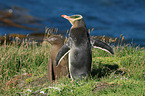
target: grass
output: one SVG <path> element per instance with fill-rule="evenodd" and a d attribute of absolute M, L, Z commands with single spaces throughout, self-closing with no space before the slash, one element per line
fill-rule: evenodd
<path fill-rule="evenodd" d="M 125 96 L 123 95 L 130 96 L 130 95 L 137 96 L 144 96 L 145 94 L 145 59 L 145 52 L 144 48 L 134 47 L 131 44 L 120 46 L 119 45 L 113 48 L 115 52 L 115 54 L 111 56 L 107 53 L 98 49 L 93 49 L 92 54 L 93 52 L 92 70 L 91 75 L 87 81 L 83 80 L 78 82 L 76 81 L 75 80 L 72 84 L 70 78 L 66 77 L 67 78 L 62 78 L 56 82 L 50 83 L 47 79 L 47 63 L 49 59 L 49 51 L 50 45 L 46 43 L 43 43 L 39 46 L 32 44 L 34 45 L 28 45 L 27 42 L 22 42 L 21 45 L 14 44 L 10 45 L 5 43 L 4 45 L 0 46 L 0 95 L 5 96 L 5 95 L 9 96 L 14 95 L 26 95 L 28 96 L 35 95 L 62 96 L 69 96 L 74 95 L 74 96 L 78 95 L 85 96 L 94 96 L 99 95 L 104 96 L 108 95 L 109 96 Z"/>

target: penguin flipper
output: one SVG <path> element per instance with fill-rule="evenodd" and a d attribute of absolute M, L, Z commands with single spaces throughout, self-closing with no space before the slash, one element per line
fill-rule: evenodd
<path fill-rule="evenodd" d="M 56 66 L 58 66 L 62 59 L 68 54 L 70 50 L 69 45 L 68 47 L 65 43 L 65 46 L 64 44 L 58 53 L 55 60 Z"/>
<path fill-rule="evenodd" d="M 93 48 L 97 48 L 105 51 L 111 54 L 114 54 L 113 50 L 108 44 L 103 42 L 99 40 L 97 40 L 91 39 L 91 46 L 92 44 Z"/>

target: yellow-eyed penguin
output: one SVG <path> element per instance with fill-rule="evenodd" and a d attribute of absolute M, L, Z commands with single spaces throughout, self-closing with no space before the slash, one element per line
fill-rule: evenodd
<path fill-rule="evenodd" d="M 51 45 L 50 55 L 50 59 L 49 59 L 47 71 L 49 72 L 47 72 L 48 76 L 48 79 L 51 83 L 53 79 L 54 80 L 58 79 L 63 76 L 68 76 L 69 72 L 68 74 L 68 56 L 65 56 L 61 62 L 60 63 L 58 67 L 56 67 L 55 63 L 55 59 L 57 55 L 57 54 L 61 48 L 64 44 L 64 38 L 63 40 L 62 36 L 58 35 L 52 35 L 48 38 L 43 40 L 45 40 L 48 41 Z"/>
<path fill-rule="evenodd" d="M 69 70 L 71 79 L 73 80 L 73 78 L 79 80 L 77 79 L 82 79 L 86 77 L 87 77 L 91 70 L 92 57 L 91 46 L 95 46 L 93 47 L 96 48 L 102 49 L 112 54 L 113 54 L 113 51 L 111 47 L 107 44 L 101 41 L 91 39 L 91 40 L 84 21 L 82 16 L 80 15 L 71 15 L 73 16 L 62 15 L 62 17 L 63 17 L 69 21 L 72 25 L 71 29 L 70 29 L 68 41 L 63 46 L 60 50 L 56 57 L 56 66 L 58 66 L 60 62 L 65 55 L 68 54 L 69 54 Z"/>

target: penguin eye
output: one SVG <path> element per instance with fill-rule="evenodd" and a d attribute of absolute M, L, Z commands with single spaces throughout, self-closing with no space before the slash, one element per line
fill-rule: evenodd
<path fill-rule="evenodd" d="M 54 41 L 58 38 L 52 38 L 49 40 Z"/>
<path fill-rule="evenodd" d="M 75 19 L 75 18 L 79 18 L 81 16 L 70 16 L 70 18 Z"/>

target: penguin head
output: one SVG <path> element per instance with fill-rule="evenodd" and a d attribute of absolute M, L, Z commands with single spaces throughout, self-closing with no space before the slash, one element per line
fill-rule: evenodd
<path fill-rule="evenodd" d="M 65 15 L 61 15 L 62 17 L 66 19 L 71 23 L 73 28 L 78 27 L 85 27 L 85 23 L 82 16 L 80 15 L 73 15 L 69 16 Z"/>
<path fill-rule="evenodd" d="M 64 42 L 64 40 L 62 36 L 58 35 L 52 35 L 48 38 L 43 40 L 49 41 L 48 42 L 52 45 L 57 45 L 65 43 Z"/>

